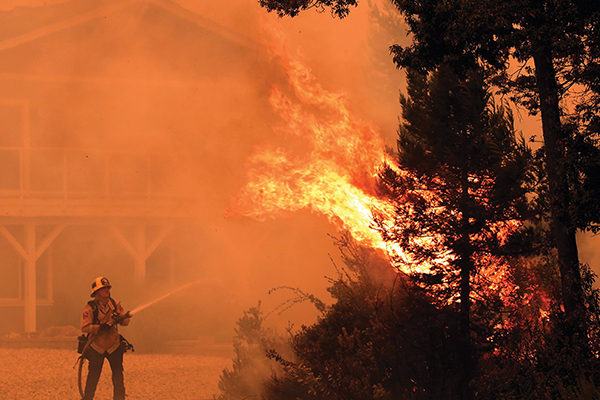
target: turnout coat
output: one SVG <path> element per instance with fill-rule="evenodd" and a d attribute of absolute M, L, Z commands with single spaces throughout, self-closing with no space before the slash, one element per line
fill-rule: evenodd
<path fill-rule="evenodd" d="M 81 329 L 83 333 L 96 335 L 90 344 L 94 350 L 101 354 L 106 352 L 110 354 L 119 348 L 120 342 L 120 336 L 118 330 L 118 326 L 115 322 L 114 316 L 122 317 L 127 313 L 120 303 L 110 297 L 108 302 L 104 303 L 95 299 L 88 302 L 83 310 L 81 321 Z M 125 326 L 129 324 L 130 317 L 121 321 L 120 324 Z M 108 324 L 111 328 L 104 330 L 100 329 L 100 324 Z"/>

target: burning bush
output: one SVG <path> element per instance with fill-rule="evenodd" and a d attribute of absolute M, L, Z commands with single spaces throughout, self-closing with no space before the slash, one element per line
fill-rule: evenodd
<path fill-rule="evenodd" d="M 318 322 L 297 332 L 290 340 L 297 360 L 287 360 L 274 351 L 268 355 L 282 364 L 285 374 L 271 378 L 267 386 L 266 398 L 276 400 L 290 398 L 289 393 L 300 399 L 386 399 L 409 398 L 448 398 L 457 393 L 457 375 L 450 372 L 459 370 L 456 342 L 458 327 L 456 313 L 450 309 L 436 308 L 421 289 L 411 284 L 404 275 L 393 273 L 389 265 L 371 257 L 371 253 L 350 245 L 343 248 L 345 267 L 329 289 L 336 302 L 324 312 Z"/>
<path fill-rule="evenodd" d="M 240 399 L 252 395 L 271 400 L 296 399 L 374 399 L 446 397 L 456 392 L 457 377 L 448 371 L 459 371 L 456 345 L 457 319 L 454 310 L 435 308 L 421 289 L 411 284 L 378 258 L 372 258 L 378 262 L 368 262 L 375 253 L 347 245 L 342 252 L 346 266 L 328 289 L 336 301 L 333 305 L 324 309 L 320 318 L 314 325 L 303 327 L 291 336 L 292 355 L 286 355 L 283 343 L 262 327 L 263 317 L 259 308 L 250 308 L 238 322 L 233 370 L 224 370 L 220 380 L 221 399 Z"/>
<path fill-rule="evenodd" d="M 247 311 L 238 323 L 233 370 L 225 370 L 220 381 L 221 400 L 243 399 L 252 396 L 268 400 L 375 399 L 461 399 L 462 340 L 458 305 L 441 306 L 406 276 L 395 272 L 373 252 L 358 248 L 347 241 L 342 241 L 342 253 L 345 265 L 328 289 L 336 302 L 324 309 L 318 321 L 293 333 L 289 342 L 293 351 L 290 355 L 282 341 L 262 327 L 263 317 L 258 306 Z M 499 320 L 483 307 L 474 308 L 473 323 L 489 334 L 474 334 L 473 340 L 476 351 L 477 376 L 470 384 L 477 399 L 596 399 L 600 394 L 596 385 L 598 366 L 594 357 L 584 360 L 575 357 L 561 310 L 556 307 L 540 320 L 538 304 L 533 302 L 507 317 L 503 325 L 490 326 Z M 588 284 L 589 305 L 594 306 L 597 295 Z M 527 284 L 543 279 L 533 271 Z M 587 282 L 593 282 L 593 275 L 587 274 Z M 590 337 L 598 336 L 591 330 Z M 585 374 L 573 373 L 584 370 Z"/>

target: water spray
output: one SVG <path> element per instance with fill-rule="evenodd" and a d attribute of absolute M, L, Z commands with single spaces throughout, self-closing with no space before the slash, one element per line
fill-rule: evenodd
<path fill-rule="evenodd" d="M 172 295 L 177 292 L 201 282 L 201 280 L 191 282 L 177 288 L 151 301 L 139 306 L 132 310 L 128 312 L 129 316 L 132 316 L 141 311 L 155 304 Z"/>

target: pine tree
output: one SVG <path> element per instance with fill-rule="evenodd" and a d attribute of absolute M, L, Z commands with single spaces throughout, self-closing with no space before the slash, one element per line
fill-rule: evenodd
<path fill-rule="evenodd" d="M 428 77 L 413 71 L 408 72 L 408 96 L 401 96 L 403 122 L 399 127 L 398 156 L 400 166 L 411 174 L 396 173 L 390 168 L 382 174 L 386 189 L 398 205 L 396 223 L 390 228 L 381 227 L 387 239 L 398 243 L 418 262 L 430 265 L 430 273 L 414 274 L 424 287 L 429 287 L 442 304 L 458 302 L 460 310 L 461 334 L 461 356 L 464 370 L 462 398 L 473 398 L 468 385 L 475 372 L 475 356 L 472 341 L 472 300 L 474 287 L 486 298 L 481 298 L 483 303 L 497 301 L 478 275 L 481 270 L 493 268 L 505 238 L 504 233 L 510 231 L 513 223 L 521 220 L 526 209 L 524 186 L 529 155 L 523 140 L 517 141 L 510 112 L 503 107 L 495 105 L 480 73 L 471 72 L 466 79 L 460 79 L 449 66 L 443 66 Z"/>
<path fill-rule="evenodd" d="M 541 113 L 544 148 L 544 158 L 550 198 L 548 202 L 551 230 L 561 277 L 562 297 L 566 315 L 572 326 L 571 333 L 573 337 L 585 337 L 586 310 L 575 234 L 579 230 L 597 229 L 600 222 L 599 192 L 592 189 L 582 196 L 573 192 L 574 186 L 583 189 L 597 187 L 598 171 L 597 153 L 600 130 L 600 73 L 600 2 L 593 0 L 465 0 L 458 1 L 438 0 L 392 0 L 396 7 L 405 17 L 413 40 L 410 46 L 392 46 L 391 51 L 398 67 L 431 72 L 444 63 L 450 63 L 456 71 L 462 71 L 463 78 L 473 68 L 484 67 L 489 74 L 488 78 L 502 91 L 534 113 Z M 353 0 L 260 0 L 261 5 L 280 14 L 294 16 L 307 8 L 330 9 L 333 15 L 344 18 L 357 3 Z M 592 145 L 586 157 L 595 159 L 583 165 L 570 163 L 573 151 L 568 144 L 582 142 Z M 563 105 L 568 99 L 574 106 L 578 140 L 572 141 L 562 119 L 569 111 Z M 573 210 L 583 209 L 592 205 L 591 213 L 575 216 Z M 577 186 L 569 177 L 578 176 L 578 181 L 595 183 Z M 521 65 L 516 72 L 510 68 L 516 61 Z"/>

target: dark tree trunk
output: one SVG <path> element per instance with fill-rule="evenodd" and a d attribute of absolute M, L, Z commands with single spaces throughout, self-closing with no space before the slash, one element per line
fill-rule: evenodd
<path fill-rule="evenodd" d="M 538 43 L 534 53 L 535 70 L 537 86 L 540 98 L 540 107 L 544 141 L 545 161 L 550 193 L 551 228 L 557 251 L 562 287 L 562 294 L 566 316 L 572 325 L 574 335 L 583 334 L 586 328 L 585 319 L 585 307 L 576 240 L 576 231 L 569 212 L 570 192 L 567 177 L 567 167 L 565 157 L 565 139 L 560 120 L 560 111 L 556 78 L 551 51 L 549 47 Z"/>
<path fill-rule="evenodd" d="M 474 376 L 475 365 L 473 347 L 471 336 L 471 324 L 470 320 L 471 312 L 471 300 L 470 296 L 471 288 L 470 279 L 473 268 L 473 250 L 469 234 L 469 215 L 467 214 L 469 199 L 469 189 L 468 175 L 464 170 L 461 177 L 461 198 L 459 208 L 463 210 L 460 221 L 460 236 L 457 245 L 455 249 L 458 257 L 458 264 L 460 272 L 460 339 L 461 345 L 459 349 L 460 353 L 459 357 L 463 368 L 460 379 L 460 396 L 461 400 L 470 400 L 474 399 L 474 394 L 471 388 L 470 383 Z"/>
<path fill-rule="evenodd" d="M 470 400 L 474 399 L 474 395 L 470 385 L 470 383 L 474 375 L 474 360 L 473 347 L 471 342 L 470 327 L 471 329 L 470 319 L 471 309 L 470 288 L 470 277 L 472 269 L 472 264 L 467 237 L 467 240 L 462 243 L 465 247 L 465 251 L 461 254 L 460 265 L 460 298 L 461 302 L 460 315 L 461 345 L 459 350 L 461 363 L 463 367 L 460 384 L 461 400 Z"/>

